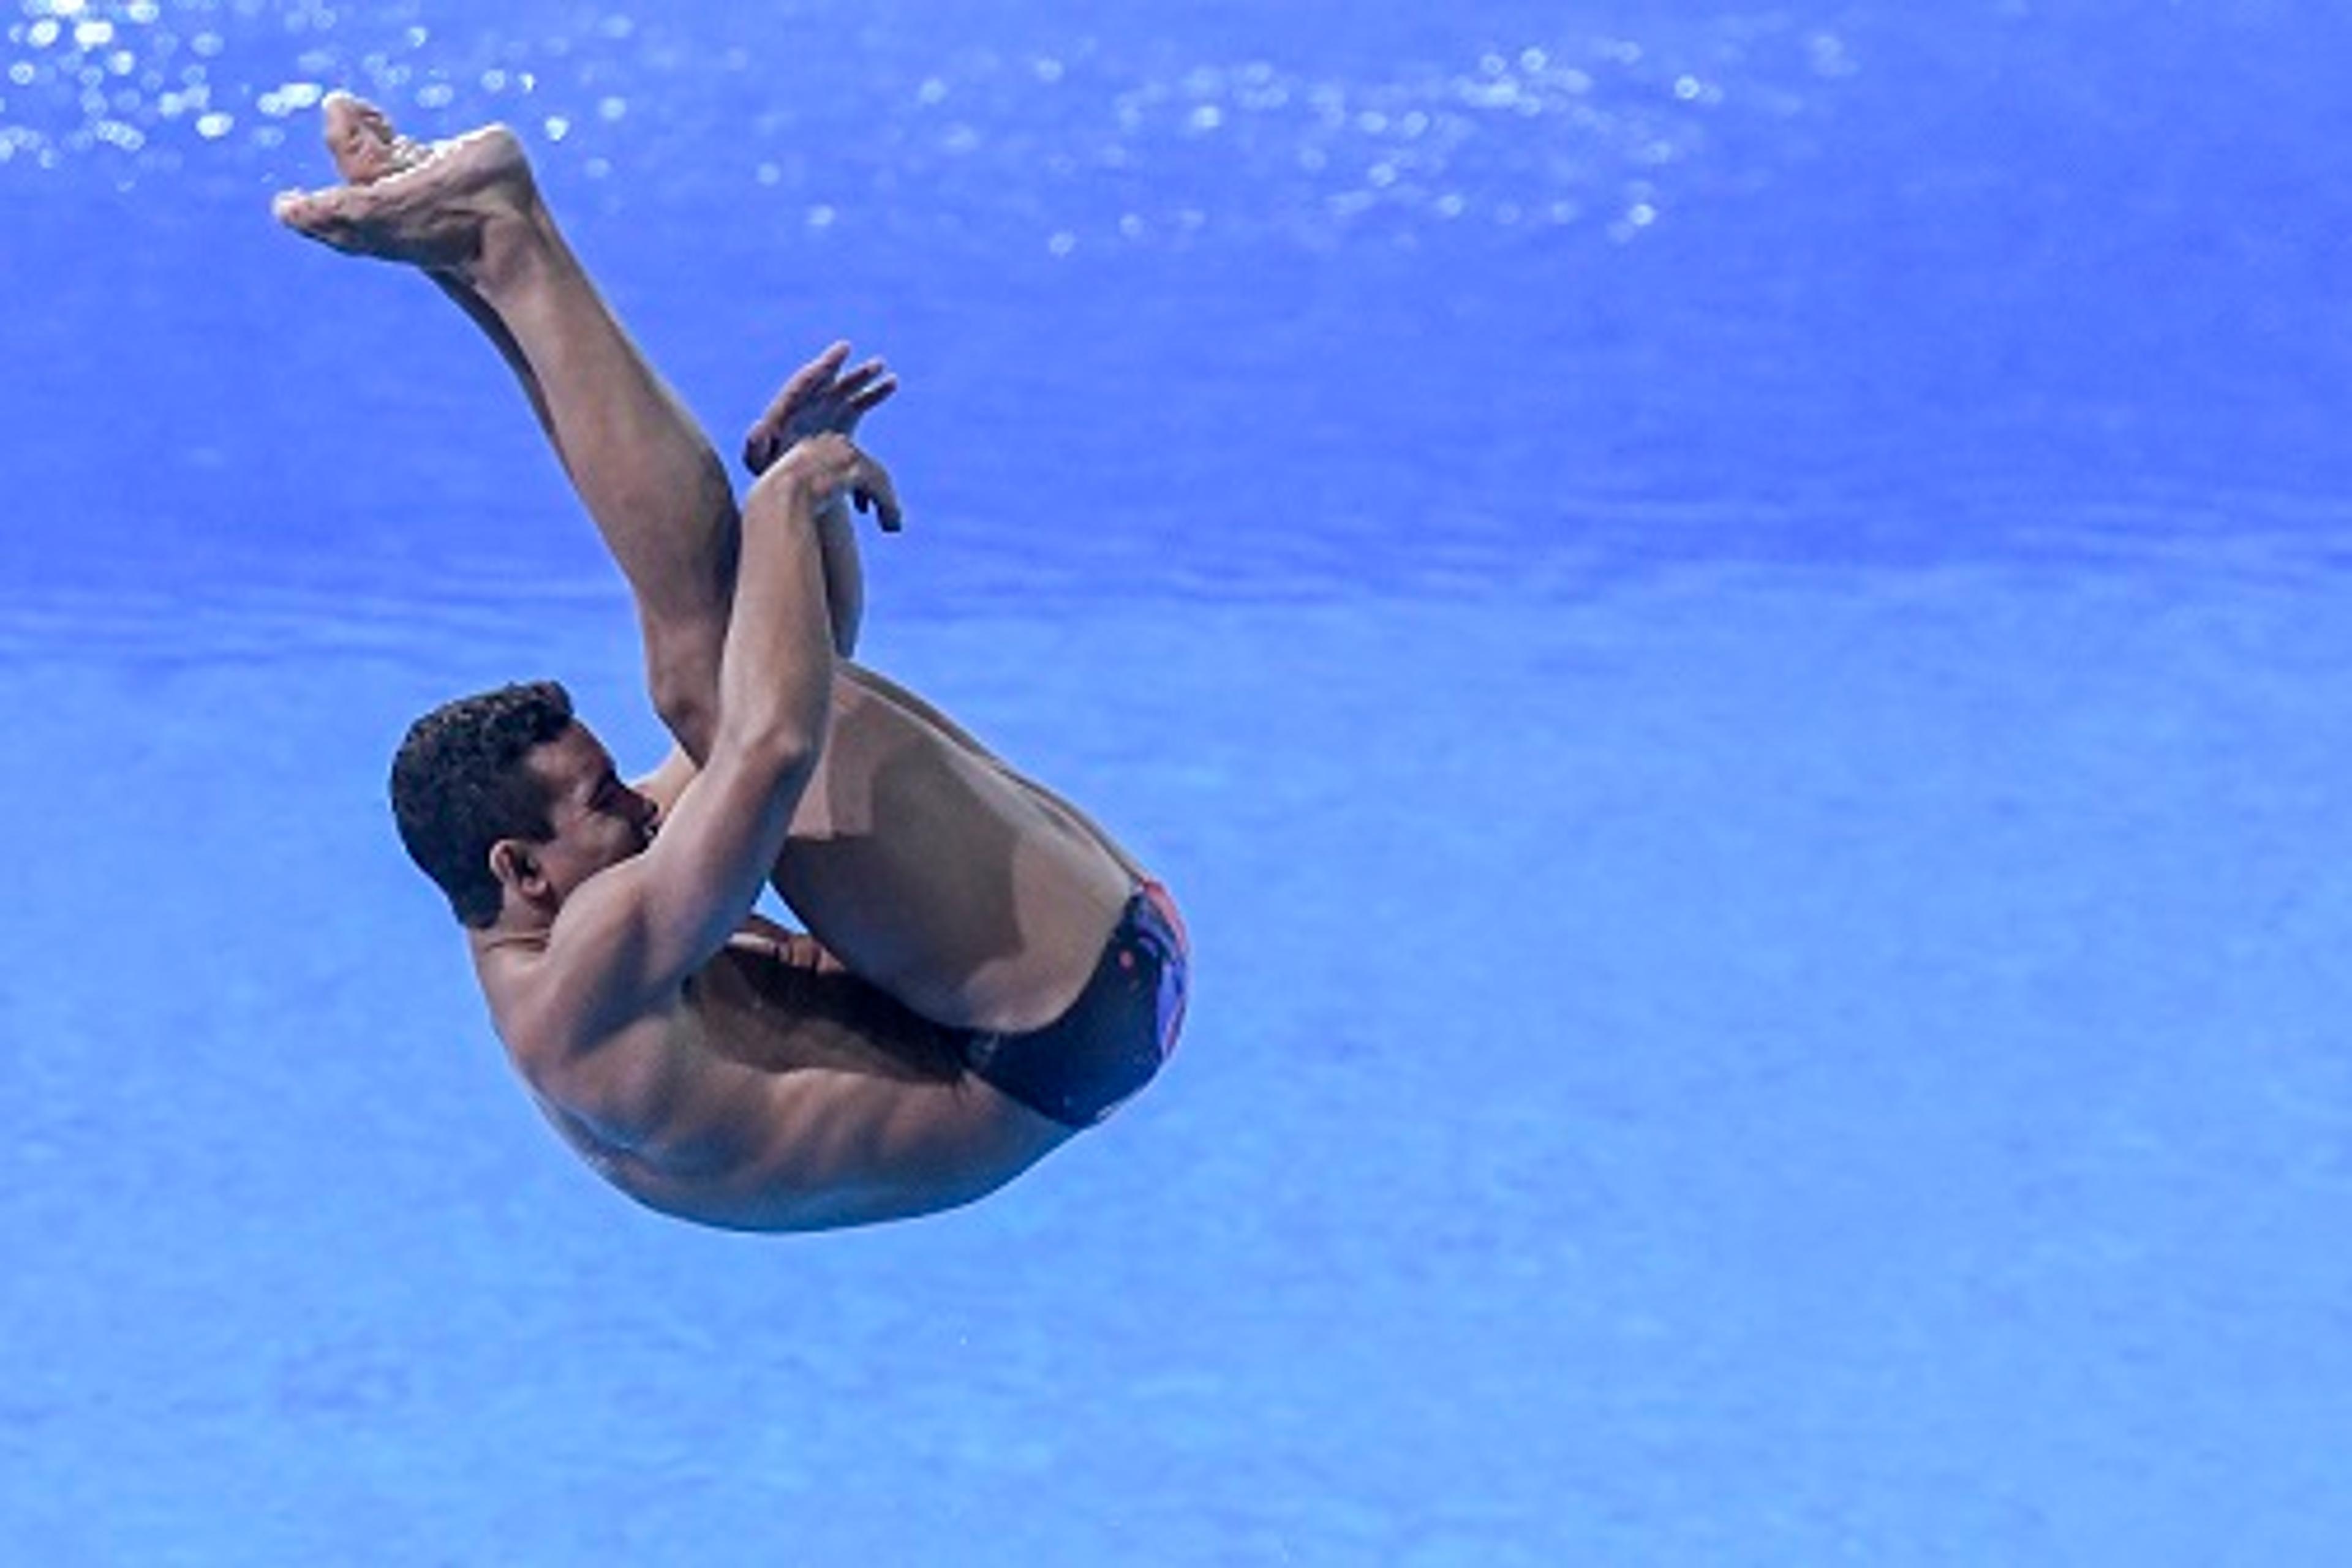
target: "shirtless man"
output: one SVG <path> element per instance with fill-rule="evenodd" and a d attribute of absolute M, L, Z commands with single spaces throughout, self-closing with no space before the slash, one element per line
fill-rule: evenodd
<path fill-rule="evenodd" d="M 481 327 L 509 364 L 636 597 L 653 699 L 677 749 L 650 778 L 625 784 L 558 685 L 511 687 L 448 703 L 414 724 L 394 762 L 392 796 L 404 845 L 450 899 L 509 1057 L 553 1127 L 600 1173 L 631 1197 L 676 1216 L 733 1229 L 809 1230 L 912 1215 L 966 1203 L 996 1188 L 1144 1086 L 1174 1047 L 1187 985 L 1186 940 L 1168 895 L 1085 815 L 1010 768 L 917 696 L 851 661 L 863 595 L 849 505 L 898 524 L 889 477 L 849 438 L 896 384 L 877 363 L 848 370 L 839 345 L 793 376 L 745 443 L 755 482 L 740 510 L 712 447 L 624 333 L 555 227 L 517 138 L 501 126 L 429 146 L 405 139 L 372 106 L 338 93 L 324 104 L 327 142 L 345 184 L 277 199 L 282 222 L 340 250 L 417 266 Z M 809 928 L 787 932 L 752 911 L 765 881 Z"/>

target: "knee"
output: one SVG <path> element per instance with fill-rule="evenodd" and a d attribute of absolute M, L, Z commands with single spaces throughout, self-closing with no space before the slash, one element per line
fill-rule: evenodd
<path fill-rule="evenodd" d="M 717 668 L 706 660 L 694 657 L 667 658 L 657 656 L 649 662 L 648 690 L 656 713 L 682 749 L 698 764 L 707 760 L 719 719 Z"/>

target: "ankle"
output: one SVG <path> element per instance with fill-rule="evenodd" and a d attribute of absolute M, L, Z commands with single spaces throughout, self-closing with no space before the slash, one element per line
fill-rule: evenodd
<path fill-rule="evenodd" d="M 497 215 L 484 226 L 477 257 L 466 269 L 467 280 L 475 290 L 494 305 L 519 293 L 542 287 L 547 277 L 576 264 L 543 208 L 534 202 L 525 210 Z"/>

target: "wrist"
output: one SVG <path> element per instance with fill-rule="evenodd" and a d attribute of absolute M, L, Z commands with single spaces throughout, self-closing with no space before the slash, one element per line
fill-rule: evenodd
<path fill-rule="evenodd" d="M 772 464 L 753 486 L 746 506 L 747 514 L 754 504 L 780 508 L 805 518 L 817 512 L 825 491 L 807 463 L 800 459 L 803 449 L 797 447 Z"/>

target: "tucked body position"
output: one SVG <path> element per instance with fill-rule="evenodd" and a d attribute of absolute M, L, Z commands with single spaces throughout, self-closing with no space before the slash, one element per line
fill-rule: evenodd
<path fill-rule="evenodd" d="M 335 93 L 324 104 L 327 141 L 343 184 L 277 199 L 281 222 L 337 249 L 416 267 L 479 326 L 509 365 L 634 593 L 652 700 L 676 746 L 652 775 L 626 783 L 559 684 L 524 683 L 446 702 L 412 725 L 393 764 L 393 807 L 404 846 L 448 898 L 507 1054 L 554 1130 L 615 1187 L 657 1210 L 719 1227 L 791 1231 L 868 1223 L 949 1208 L 994 1190 L 1150 1082 L 1174 1047 L 1187 994 L 1189 945 L 1169 893 L 1084 812 L 1005 763 L 929 702 L 853 660 L 865 595 L 853 510 L 896 531 L 899 504 L 887 470 L 853 440 L 862 418 L 898 385 L 878 361 L 853 366 L 838 343 L 792 377 L 744 442 L 751 484 L 740 502 L 709 440 L 633 344 L 562 238 L 515 136 L 496 125 L 443 143 L 410 141 L 369 104 Z M 806 930 L 786 930 L 754 909 L 771 885 Z"/>

